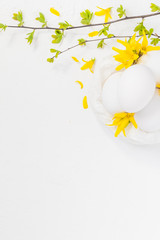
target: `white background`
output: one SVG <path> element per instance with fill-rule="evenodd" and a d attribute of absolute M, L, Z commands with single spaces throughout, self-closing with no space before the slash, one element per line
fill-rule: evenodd
<path fill-rule="evenodd" d="M 71 56 L 90 58 L 94 57 L 99 58 L 111 48 L 111 42 L 102 50 L 96 50 L 96 44 L 89 44 L 87 48 L 80 47 L 60 56 L 53 65 L 46 62 L 46 58 L 50 56 L 49 50 L 52 46 L 51 41 L 51 31 L 37 31 L 33 44 L 28 46 L 25 39 L 28 30 L 13 30 L 9 29 L 4 33 L 0 33 L 0 240 L 100 240 L 160 240 L 160 146 L 136 146 L 125 143 L 106 134 L 100 125 L 91 109 L 90 104 L 88 110 L 82 109 L 82 100 L 86 92 L 88 82 L 92 80 L 91 72 L 80 72 L 80 65 L 72 61 Z M 20 9 L 24 12 L 25 25 L 40 25 L 34 20 L 40 10 L 44 13 L 48 21 L 48 25 L 57 26 L 58 21 L 67 20 L 74 25 L 79 25 L 80 21 L 79 12 L 88 8 L 95 11 L 97 5 L 103 7 L 117 7 L 123 3 L 128 15 L 150 13 L 150 1 L 138 0 L 121 1 L 117 0 L 44 0 L 0 0 L 0 22 L 8 24 L 16 24 L 12 19 L 12 14 Z M 92 29 L 67 32 L 63 43 L 59 48 L 64 49 L 75 44 L 80 37 L 86 38 L 86 34 Z M 131 26 L 135 26 L 138 20 L 134 20 L 130 23 L 116 24 L 110 29 L 120 34 L 133 34 Z M 159 16 L 145 21 L 147 26 L 157 26 L 157 34 L 160 20 Z M 61 17 L 57 18 L 49 12 L 50 7 L 54 7 L 61 12 Z M 79 85 L 75 83 L 76 79 L 83 81 L 85 88 L 81 91 Z M 100 22 L 104 19 L 95 17 L 94 22 Z M 117 17 L 114 9 L 113 16 Z M 160 3 L 155 0 L 154 3 Z"/>

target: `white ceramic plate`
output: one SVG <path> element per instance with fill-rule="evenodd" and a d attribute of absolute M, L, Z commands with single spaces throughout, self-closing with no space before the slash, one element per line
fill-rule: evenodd
<path fill-rule="evenodd" d="M 115 69 L 117 65 L 112 56 L 108 56 L 110 57 L 103 58 L 100 60 L 96 66 L 95 72 L 93 76 L 93 80 L 90 85 L 89 90 L 89 99 L 91 103 L 93 110 L 95 113 L 99 120 L 103 125 L 105 131 L 107 127 L 107 133 L 108 131 L 108 127 L 112 132 L 114 134 L 116 130 L 116 127 L 111 127 L 104 125 L 112 123 L 112 121 L 113 115 L 107 112 L 102 103 L 101 97 L 103 85 L 112 74 L 116 72 Z M 125 140 L 135 144 L 155 144 L 160 143 L 160 131 L 149 133 L 145 132 L 140 129 L 135 129 L 130 123 L 129 125 L 126 129 L 126 133 L 127 137 L 124 137 L 122 132 L 119 136 L 119 138 L 121 138 L 125 139 Z"/>

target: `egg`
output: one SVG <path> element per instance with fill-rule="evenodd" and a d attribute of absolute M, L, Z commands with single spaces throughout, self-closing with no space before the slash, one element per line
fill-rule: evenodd
<path fill-rule="evenodd" d="M 157 83 L 158 82 L 160 82 L 160 51 L 151 51 L 144 55 L 139 59 L 139 63 L 144 65 L 150 68 L 155 75 Z"/>
<path fill-rule="evenodd" d="M 150 69 L 143 65 L 137 64 L 130 67 L 124 71 L 121 77 L 120 81 L 118 81 L 118 96 L 120 104 L 125 112 L 134 113 L 139 111 L 145 107 L 151 100 L 154 95 L 155 91 L 156 84 L 154 75 Z"/>
<path fill-rule="evenodd" d="M 154 95 L 153 99 L 151 101 L 144 109 L 139 112 L 135 114 L 135 120 L 137 123 L 138 127 L 142 130 L 146 132 L 154 132 L 160 130 L 160 96 L 158 95 Z"/>
<path fill-rule="evenodd" d="M 118 113 L 123 111 L 119 103 L 118 94 L 117 95 L 118 87 L 118 81 L 120 80 L 121 74 L 122 73 L 118 72 L 111 75 L 106 81 L 103 87 L 102 92 L 102 102 L 105 108 L 109 113 L 113 114 Z"/>

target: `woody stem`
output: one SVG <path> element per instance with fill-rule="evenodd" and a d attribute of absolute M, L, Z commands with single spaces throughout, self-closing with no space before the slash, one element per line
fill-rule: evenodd
<path fill-rule="evenodd" d="M 59 55 L 60 55 L 66 52 L 71 50 L 72 49 L 73 49 L 79 46 L 87 43 L 100 41 L 103 40 L 117 39 L 119 38 L 123 39 L 121 38 L 130 38 L 133 36 L 129 35 L 125 35 L 127 36 L 113 36 L 109 38 L 108 37 L 100 38 L 96 39 L 86 40 L 83 42 L 75 45 L 64 50 L 59 53 Z M 155 37 L 160 38 L 160 35 L 154 34 L 151 35 L 153 36 L 157 36 Z M 137 35 L 139 36 L 135 36 L 137 37 L 141 37 L 143 35 Z M 55 58 L 55 57 L 54 55 L 51 59 Z"/>
<path fill-rule="evenodd" d="M 66 29 L 65 30 L 65 31 L 75 29 L 85 28 L 99 26 L 107 24 L 112 24 L 128 20 L 135 19 L 143 19 L 156 16 L 159 15 L 160 15 L 160 12 L 156 12 L 158 13 L 155 13 L 144 15 L 133 16 L 121 18 L 116 20 L 110 21 L 106 23 L 102 22 L 104 23 L 91 24 L 87 25 L 73 26 Z M 24 26 L 19 26 L 9 25 L 6 27 L 11 28 L 25 29 L 42 30 L 64 30 L 64 29 L 56 27 L 47 27 L 49 26 L 42 28 L 44 27 L 40 27 Z"/>

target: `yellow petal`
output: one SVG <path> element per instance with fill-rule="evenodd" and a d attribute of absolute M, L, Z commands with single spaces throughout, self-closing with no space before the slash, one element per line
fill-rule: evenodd
<path fill-rule="evenodd" d="M 83 99 L 83 108 L 86 109 L 88 108 L 87 97 L 86 95 Z"/>
<path fill-rule="evenodd" d="M 88 62 L 82 58 L 82 61 L 86 63 Z"/>
<path fill-rule="evenodd" d="M 135 128 L 137 129 L 138 127 L 136 122 L 134 118 L 135 117 L 130 117 L 129 119 L 132 123 Z"/>
<path fill-rule="evenodd" d="M 147 48 L 147 52 L 151 51 L 155 51 L 160 50 L 160 46 L 148 46 Z"/>
<path fill-rule="evenodd" d="M 147 52 L 148 40 L 144 31 L 143 32 L 144 37 L 143 35 L 142 47 L 142 51 L 145 55 Z"/>
<path fill-rule="evenodd" d="M 85 63 L 81 68 L 81 70 L 85 70 L 89 68 L 89 67 L 88 63 Z"/>
<path fill-rule="evenodd" d="M 125 46 L 125 47 L 129 45 L 129 43 L 128 43 L 126 38 L 125 41 L 118 39 L 117 42 Z"/>
<path fill-rule="evenodd" d="M 81 70 L 84 70 L 89 69 L 93 74 L 93 67 L 95 60 L 96 59 L 91 59 L 90 61 L 86 61 L 83 59 L 81 60 L 86 63 L 81 67 Z"/>
<path fill-rule="evenodd" d="M 98 31 L 94 31 L 90 33 L 89 32 L 88 36 L 91 37 L 97 36 L 99 32 Z"/>
<path fill-rule="evenodd" d="M 76 81 L 76 83 L 78 83 L 81 87 L 82 90 L 83 88 L 83 83 L 80 81 Z"/>
<path fill-rule="evenodd" d="M 114 118 L 118 118 L 116 117 L 120 118 L 123 118 L 127 116 L 127 113 L 125 112 L 120 112 L 122 113 L 118 113 L 114 114 Z"/>
<path fill-rule="evenodd" d="M 126 65 L 122 64 L 116 67 L 116 71 L 118 71 L 122 70 L 125 66 Z"/>
<path fill-rule="evenodd" d="M 105 23 L 107 23 L 109 19 L 113 19 L 112 18 L 110 14 L 110 9 L 106 9 L 105 19 Z"/>
<path fill-rule="evenodd" d="M 97 6 L 98 9 L 103 10 L 105 9 L 102 8 Z"/>
<path fill-rule="evenodd" d="M 60 16 L 60 13 L 55 9 L 54 8 L 50 8 L 50 12 L 55 15 L 58 16 Z"/>
<path fill-rule="evenodd" d="M 119 137 L 117 136 L 121 133 L 122 129 L 121 130 L 120 126 L 118 126 L 116 132 L 115 133 L 115 137 Z"/>
<path fill-rule="evenodd" d="M 126 137 L 125 129 L 122 130 L 125 137 Z"/>
<path fill-rule="evenodd" d="M 79 62 L 79 60 L 75 57 L 72 56 L 72 58 L 75 62 Z"/>
<path fill-rule="evenodd" d="M 100 11 L 95 12 L 95 15 L 98 16 L 102 16 L 106 14 L 105 9 L 103 9 Z"/>

